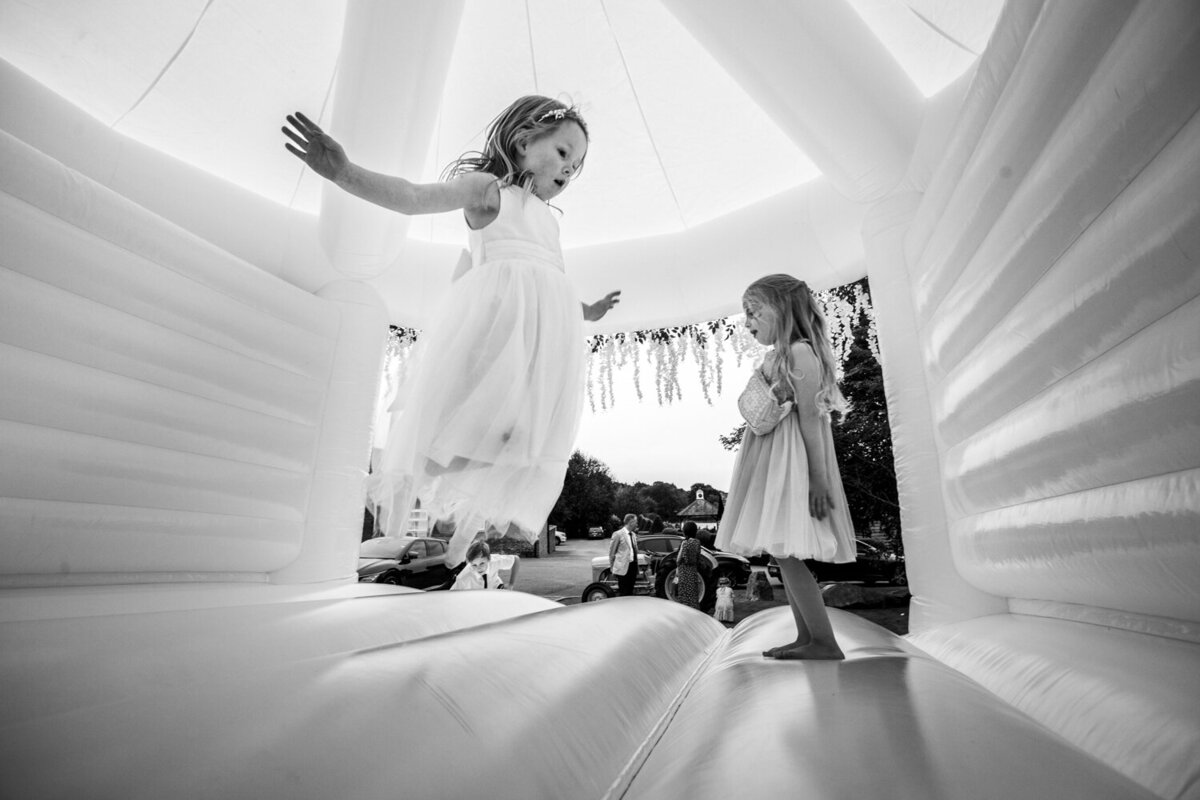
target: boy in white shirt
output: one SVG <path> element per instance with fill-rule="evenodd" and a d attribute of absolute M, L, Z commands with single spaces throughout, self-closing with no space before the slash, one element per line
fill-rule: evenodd
<path fill-rule="evenodd" d="M 492 556 L 489 545 L 484 540 L 477 540 L 469 546 L 466 556 L 466 563 L 453 584 L 450 590 L 485 589 L 513 589 L 519 570 L 520 556 L 501 554 Z M 507 586 L 500 574 L 500 570 L 510 570 Z"/>

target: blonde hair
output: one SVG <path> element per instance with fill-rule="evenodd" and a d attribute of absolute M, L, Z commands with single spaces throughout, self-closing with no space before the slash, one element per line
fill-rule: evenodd
<path fill-rule="evenodd" d="M 820 366 L 819 389 L 815 399 L 818 409 L 826 415 L 833 411 L 845 411 L 846 402 L 837 384 L 835 362 L 823 313 L 805 282 L 786 274 L 772 274 L 756 280 L 743 293 L 743 304 L 754 303 L 767 312 L 764 322 L 770 323 L 774 338 L 773 346 L 778 355 L 777 369 L 790 382 L 790 373 L 794 367 L 790 344 L 799 340 L 808 342 L 816 355 Z M 797 388 L 792 385 L 794 396 Z"/>
<path fill-rule="evenodd" d="M 583 132 L 586 140 L 590 140 L 587 127 L 577 108 L 545 96 L 529 95 L 517 99 L 488 124 L 483 150 L 466 152 L 453 161 L 443 170 L 442 179 L 448 180 L 466 172 L 482 172 L 497 176 L 502 187 L 514 184 L 526 187 L 530 175 L 520 171 L 518 165 L 520 144 L 540 139 L 568 122 L 576 123 Z M 584 165 L 581 159 L 580 170 L 575 171 L 576 176 Z"/>

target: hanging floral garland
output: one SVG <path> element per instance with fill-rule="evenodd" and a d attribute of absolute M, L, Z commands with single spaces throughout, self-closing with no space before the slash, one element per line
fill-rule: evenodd
<path fill-rule="evenodd" d="M 709 404 L 722 393 L 726 347 L 732 352 L 739 368 L 747 357 L 753 360 L 760 359 L 767 349 L 756 342 L 745 326 L 743 315 L 733 315 L 702 323 L 589 337 L 587 396 L 592 410 L 611 408 L 614 402 L 613 376 L 632 364 L 632 380 L 638 400 L 644 399 L 641 381 L 641 366 L 643 359 L 655 368 L 655 392 L 659 404 L 670 403 L 682 397 L 678 370 L 685 361 L 689 350 L 696 365 L 702 393 Z M 840 379 L 840 369 L 853 343 L 853 327 L 860 314 L 866 314 L 867 323 L 867 344 L 877 359 L 879 351 L 873 311 L 869 296 L 860 282 L 840 292 L 815 292 L 814 296 L 823 308 Z"/>
<path fill-rule="evenodd" d="M 738 368 L 747 358 L 758 360 L 767 350 L 757 343 L 744 325 L 744 316 L 739 314 L 699 323 L 648 330 L 594 335 L 587 340 L 589 351 L 586 391 L 591 410 L 608 409 L 615 405 L 614 381 L 616 374 L 628 370 L 639 402 L 644 399 L 642 362 L 653 367 L 655 396 L 660 406 L 681 399 L 680 368 L 690 352 L 697 369 L 702 392 L 709 405 L 723 390 L 726 348 L 732 353 Z M 875 358 L 880 357 L 873 309 L 868 294 L 860 282 L 839 292 L 813 292 L 823 309 L 840 378 L 840 368 L 852 345 L 854 323 L 865 313 L 867 321 L 867 343 Z M 385 394 L 391 396 L 403 380 L 419 335 L 417 329 L 392 326 L 387 349 L 385 377 Z"/>
<path fill-rule="evenodd" d="M 641 368 L 643 359 L 654 368 L 654 383 L 655 395 L 660 405 L 682 398 L 679 369 L 690 351 L 697 366 L 701 385 L 706 401 L 711 404 L 714 396 L 721 393 L 723 386 L 724 353 L 727 346 L 732 350 L 739 366 L 746 355 L 763 350 L 753 339 L 737 317 L 728 317 L 706 322 L 672 327 L 593 336 L 588 339 L 589 353 L 587 388 L 591 409 L 612 407 L 614 398 L 613 381 L 615 373 L 631 365 L 633 385 L 639 401 L 644 399 Z"/>
<path fill-rule="evenodd" d="M 391 325 L 384 356 L 383 384 L 381 388 L 380 398 L 386 408 L 390 398 L 394 397 L 400 385 L 407 377 L 408 368 L 412 361 L 412 355 L 420 334 L 417 329 Z"/>

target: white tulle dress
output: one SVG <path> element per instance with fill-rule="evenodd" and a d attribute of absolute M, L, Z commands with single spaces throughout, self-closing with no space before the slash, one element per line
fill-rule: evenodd
<path fill-rule="evenodd" d="M 809 476 L 806 445 L 802 435 L 798 413 L 793 408 L 775 428 L 764 435 L 756 435 L 747 428 L 735 461 L 729 494 L 715 541 L 716 548 L 746 555 L 769 554 L 780 558 L 789 556 L 835 563 L 854 562 L 856 555 L 854 532 L 837 464 L 830 425 L 826 420 L 821 427 L 833 508 L 822 520 L 813 519 L 809 511 Z M 799 397 L 803 392 L 814 399 L 819 388 L 819 361 L 808 343 L 798 342 L 792 348 L 794 367 L 790 375 Z M 773 352 L 764 364 L 756 365 L 770 384 L 776 379 Z"/>
<path fill-rule="evenodd" d="M 419 340 L 409 378 L 398 392 L 384 453 L 368 486 L 371 499 L 382 509 L 381 522 L 388 533 L 402 533 L 416 500 L 432 519 L 455 523 L 449 560 L 461 560 L 470 541 L 481 528 L 535 540 L 559 495 L 581 416 L 585 376 L 585 351 L 581 304 L 564 271 L 557 220 L 548 204 L 519 187 L 502 187 L 499 216 L 485 228 L 470 232 L 471 268 L 454 282 L 441 308 Z"/>

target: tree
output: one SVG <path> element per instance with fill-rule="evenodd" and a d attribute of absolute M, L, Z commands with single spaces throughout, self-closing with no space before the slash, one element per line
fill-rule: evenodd
<path fill-rule="evenodd" d="M 562 491 L 549 517 L 550 524 L 555 524 L 563 531 L 581 536 L 586 534 L 588 527 L 603 525 L 612 513 L 616 498 L 616 486 L 608 466 L 601 461 L 576 450 L 570 457 Z"/>
<path fill-rule="evenodd" d="M 632 485 L 621 483 L 617 484 L 614 506 L 612 512 L 615 516 L 623 520 L 624 515 L 631 513 L 640 514 L 644 512 L 644 491 L 648 488 L 647 484 L 639 482 Z"/>
<path fill-rule="evenodd" d="M 645 513 L 654 513 L 665 519 L 673 518 L 690 500 L 686 491 L 673 484 L 661 481 L 657 481 L 647 488 L 644 494 L 648 506 Z"/>
<path fill-rule="evenodd" d="M 866 342 L 868 322 L 863 313 L 852 325 L 853 342 L 843 364 L 842 391 L 851 408 L 833 426 L 834 443 L 848 503 L 857 530 L 867 531 L 876 523 L 887 537 L 899 543 L 900 522 L 898 494 L 882 369 Z M 852 293 L 854 283 L 832 291 Z M 864 277 L 861 282 L 869 298 L 869 286 Z"/>

